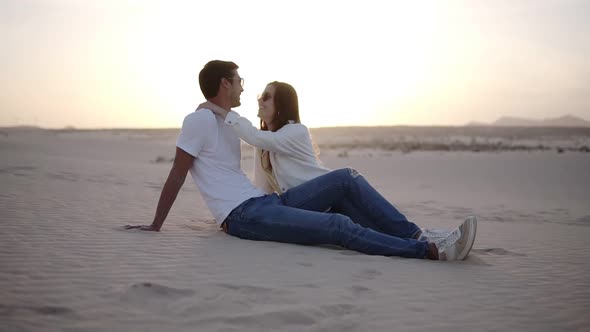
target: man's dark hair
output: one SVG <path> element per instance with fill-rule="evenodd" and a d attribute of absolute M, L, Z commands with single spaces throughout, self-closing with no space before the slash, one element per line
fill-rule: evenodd
<path fill-rule="evenodd" d="M 200 88 L 205 98 L 209 99 L 217 96 L 222 77 L 223 78 L 231 79 L 234 75 L 233 71 L 239 68 L 234 62 L 217 60 L 212 60 L 205 65 L 199 74 L 199 82 Z"/>

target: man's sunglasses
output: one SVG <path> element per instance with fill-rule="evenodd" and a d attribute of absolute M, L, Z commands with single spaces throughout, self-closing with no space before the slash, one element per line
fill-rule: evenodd
<path fill-rule="evenodd" d="M 229 77 L 231 78 L 227 78 L 225 79 L 232 80 L 239 79 L 240 85 L 242 88 L 244 85 L 244 78 L 236 77 Z"/>

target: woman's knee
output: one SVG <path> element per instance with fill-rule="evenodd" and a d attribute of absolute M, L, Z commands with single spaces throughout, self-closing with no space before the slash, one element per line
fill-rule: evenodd
<path fill-rule="evenodd" d="M 345 169 L 349 172 L 349 176 L 353 178 L 357 178 L 357 177 L 361 176 L 360 172 L 357 170 L 353 168 L 347 168 Z"/>
<path fill-rule="evenodd" d="M 362 175 L 360 173 L 359 171 L 353 168 L 342 168 L 344 169 L 340 169 L 333 171 L 336 174 L 340 177 L 344 179 L 354 179 Z"/>

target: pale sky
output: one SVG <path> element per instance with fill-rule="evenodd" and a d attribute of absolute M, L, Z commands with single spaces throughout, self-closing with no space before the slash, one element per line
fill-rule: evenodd
<path fill-rule="evenodd" d="M 311 127 L 357 125 L 462 125 L 470 121 L 491 122 L 504 115 L 539 119 L 569 114 L 590 119 L 590 0 L 393 1 L 302 1 L 226 0 L 222 1 L 40 0 L 0 0 L 0 126 L 33 125 L 50 128 L 111 128 L 180 127 L 185 116 L 204 100 L 198 86 L 198 72 L 209 59 L 236 61 L 245 83 L 241 106 L 235 110 L 257 122 L 256 97 L 268 82 L 277 80 L 292 84 L 299 93 L 302 122 Z"/>

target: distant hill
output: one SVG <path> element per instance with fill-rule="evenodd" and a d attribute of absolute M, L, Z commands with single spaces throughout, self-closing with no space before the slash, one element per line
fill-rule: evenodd
<path fill-rule="evenodd" d="M 38 131 L 45 130 L 37 126 L 22 125 L 20 126 L 0 127 L 0 130 L 6 132 L 26 131 Z"/>
<path fill-rule="evenodd" d="M 540 120 L 506 116 L 502 117 L 490 124 L 474 122 L 467 123 L 467 126 L 499 126 L 512 127 L 516 126 L 525 127 L 590 127 L 590 121 L 587 121 L 581 118 L 570 115 L 566 115 L 556 118 L 548 118 Z"/>

